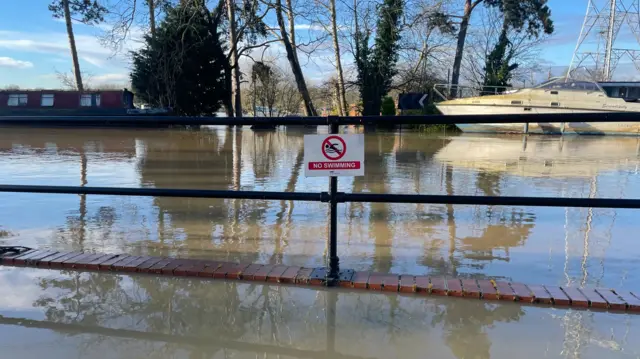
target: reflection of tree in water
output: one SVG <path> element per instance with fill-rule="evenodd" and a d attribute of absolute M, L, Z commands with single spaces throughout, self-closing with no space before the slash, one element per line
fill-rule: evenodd
<path fill-rule="evenodd" d="M 392 152 L 395 140 L 394 134 L 378 132 L 375 136 L 370 136 L 365 142 L 365 158 L 364 162 L 365 176 L 361 177 L 354 177 L 352 193 L 366 192 L 381 193 L 388 193 L 389 171 L 388 166 L 389 156 Z M 364 213 L 365 205 L 369 207 L 368 219 L 369 229 L 369 237 L 375 241 L 372 270 L 388 273 L 392 267 L 391 243 L 389 243 L 394 234 L 390 228 L 391 222 L 396 218 L 391 218 L 390 205 L 382 203 L 372 203 L 368 204 L 351 204 L 351 217 L 355 216 L 353 212 L 357 209 Z"/>
<path fill-rule="evenodd" d="M 190 351 L 192 355 L 203 353 L 208 357 L 223 349 L 225 340 L 252 342 L 250 338 L 256 338 L 258 342 L 268 342 L 281 345 L 292 345 L 291 336 L 294 332 L 288 324 L 300 320 L 306 324 L 305 334 L 325 337 L 321 326 L 311 324 L 318 315 L 315 311 L 288 305 L 289 289 L 281 286 L 265 286 L 254 284 L 225 283 L 183 278 L 175 280 L 157 277 L 143 276 L 124 277 L 98 273 L 63 272 L 58 277 L 41 279 L 40 284 L 44 294 L 32 304 L 44 310 L 46 320 L 50 322 L 102 327 L 114 327 L 151 333 L 168 334 L 182 337 L 211 338 L 221 345 L 188 346 L 178 342 L 161 344 L 163 353 L 176 355 L 185 350 Z M 98 336 L 82 336 L 83 346 L 88 350 L 107 338 Z M 147 345 L 136 341 L 136 345 Z"/>
<path fill-rule="evenodd" d="M 516 304 L 494 304 L 469 300 L 452 299 L 444 302 L 445 304 L 436 307 L 436 313 L 433 320 L 433 324 L 443 324 L 445 333 L 445 342 L 455 356 L 460 359 L 490 359 L 491 340 L 485 330 L 498 322 L 506 322 L 519 321 L 524 314 L 522 307 Z"/>
<path fill-rule="evenodd" d="M 244 174 L 253 173 L 256 186 L 252 190 L 274 177 L 274 172 L 282 161 L 283 154 L 292 152 L 292 137 L 298 148 L 290 177 L 286 185 L 286 190 L 294 191 L 302 166 L 302 139 L 288 136 L 282 131 L 255 132 L 227 129 L 221 138 L 215 133 L 203 131 L 168 132 L 161 137 L 143 139 L 146 145 L 145 158 L 138 163 L 143 184 L 164 188 L 223 189 L 241 189 L 240 177 Z M 154 198 L 159 211 L 158 225 L 163 229 L 169 224 L 173 229 L 184 233 L 185 242 L 173 234 L 169 238 L 161 233 L 160 240 L 162 245 L 168 244 L 177 250 L 190 248 L 213 249 L 228 260 L 241 261 L 255 261 L 265 238 L 265 224 L 275 224 L 275 240 L 276 252 L 282 252 L 283 227 L 287 204 L 283 201 L 277 209 L 273 202 L 265 201 L 225 199 L 198 199 Z M 277 213 L 275 223 L 268 218 L 271 212 Z M 289 203 L 289 219 L 293 205 Z M 242 244 L 242 251 L 236 250 Z"/>
<path fill-rule="evenodd" d="M 524 212 L 518 208 L 498 206 L 473 206 L 473 216 L 474 228 L 483 227 L 480 235 L 476 236 L 458 237 L 456 221 L 455 207 L 450 204 L 445 205 L 449 242 L 448 259 L 438 258 L 438 250 L 429 251 L 429 256 L 424 257 L 423 264 L 435 269 L 434 273 L 453 276 L 457 276 L 460 267 L 468 267 L 478 270 L 483 269 L 486 264 L 496 260 L 509 260 L 510 248 L 524 245 L 535 224 L 535 217 L 534 213 Z M 496 196 L 500 194 L 500 174 L 480 173 L 477 177 L 477 187 L 481 189 L 485 195 Z M 454 195 L 454 167 L 448 164 L 444 168 L 444 182 L 447 195 Z M 504 257 L 495 254 L 495 250 L 502 250 L 506 253 Z"/>

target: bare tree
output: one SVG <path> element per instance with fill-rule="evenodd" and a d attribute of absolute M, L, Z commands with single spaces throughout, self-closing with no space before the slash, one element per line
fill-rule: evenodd
<path fill-rule="evenodd" d="M 254 116 L 259 116 L 278 117 L 293 114 L 297 114 L 300 108 L 301 98 L 295 84 L 286 73 L 275 66 L 273 66 L 266 62 L 258 61 L 253 64 L 251 70 L 251 84 L 246 98 L 252 102 L 249 104 L 253 109 Z"/>
<path fill-rule="evenodd" d="M 53 18 L 64 18 L 68 36 L 73 64 L 73 68 L 76 84 L 76 88 L 80 91 L 84 90 L 82 79 L 72 22 L 74 20 L 88 25 L 100 23 L 104 20 L 104 15 L 107 11 L 98 1 L 82 0 L 53 0 L 48 8 L 53 14 Z"/>
<path fill-rule="evenodd" d="M 284 17 L 285 10 L 283 8 L 281 0 L 275 0 L 273 8 L 275 13 L 279 29 L 279 38 L 285 47 L 286 55 L 296 82 L 298 90 L 303 100 L 304 106 L 304 111 L 306 116 L 316 116 L 317 114 L 314 106 L 298 59 L 295 34 L 295 16 L 291 4 L 291 0 L 287 0 L 287 10 L 289 22 L 289 28 L 288 32 Z"/>
<path fill-rule="evenodd" d="M 80 89 L 77 84 L 75 71 L 73 69 L 69 72 L 62 72 L 55 69 L 56 77 L 65 89 L 83 91 L 91 88 L 91 80 L 94 76 L 90 73 L 84 72 L 80 72 L 80 76 L 83 81 L 83 87 L 84 88 Z"/>
<path fill-rule="evenodd" d="M 503 16 L 496 8 L 483 8 L 481 14 L 479 23 L 469 34 L 468 42 L 461 68 L 461 75 L 469 82 L 481 88 L 485 80 L 487 55 L 492 51 L 496 44 L 503 28 Z M 510 48 L 513 54 L 511 60 L 519 65 L 514 74 L 514 79 L 522 83 L 531 82 L 531 73 L 541 71 L 539 58 L 542 47 L 549 36 L 542 36 L 538 38 L 533 38 L 524 32 L 510 29 L 507 35 L 510 43 Z"/>
<path fill-rule="evenodd" d="M 164 13 L 166 6 L 173 4 L 173 0 L 105 0 L 108 13 L 105 21 L 111 26 L 101 34 L 100 40 L 103 45 L 109 47 L 116 53 L 122 50 L 123 46 L 127 41 L 140 39 L 132 39 L 132 36 L 139 32 L 148 33 L 155 38 L 156 28 L 156 18 Z"/>

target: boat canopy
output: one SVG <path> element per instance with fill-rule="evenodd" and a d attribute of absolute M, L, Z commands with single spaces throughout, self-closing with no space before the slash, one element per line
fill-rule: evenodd
<path fill-rule="evenodd" d="M 595 82 L 583 80 L 574 80 L 569 78 L 563 77 L 557 77 L 544 82 L 534 87 L 534 88 L 539 89 L 550 89 L 548 90 L 557 89 L 568 90 L 587 91 L 591 91 L 604 92 L 601 86 L 600 86 Z"/>

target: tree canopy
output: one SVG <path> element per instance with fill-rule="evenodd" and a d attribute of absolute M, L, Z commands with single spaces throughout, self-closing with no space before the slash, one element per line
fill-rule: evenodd
<path fill-rule="evenodd" d="M 96 0 L 67 0 L 71 16 L 76 21 L 90 25 L 94 25 L 104 21 L 104 16 L 109 11 Z M 48 7 L 53 14 L 54 19 L 55 18 L 65 19 L 65 15 L 64 4 L 65 0 L 53 0 Z"/>
<path fill-rule="evenodd" d="M 396 74 L 396 64 L 398 60 L 398 44 L 400 37 L 400 19 L 402 15 L 404 5 L 403 0 L 384 0 L 379 9 L 375 40 L 372 49 L 369 48 L 370 33 L 356 29 L 356 52 L 355 56 L 357 71 L 357 76 L 363 108 L 363 115 L 371 115 L 376 116 L 380 114 L 382 99 L 390 90 L 393 78 Z"/>
<path fill-rule="evenodd" d="M 145 46 L 137 52 L 133 52 L 133 70 L 131 74 L 132 85 L 138 97 L 153 106 L 170 107 L 178 114 L 191 116 L 206 115 L 213 115 L 219 110 L 222 99 L 225 95 L 224 70 L 224 49 L 220 42 L 218 34 L 211 31 L 210 17 L 198 6 L 186 4 L 168 10 L 164 19 L 159 25 L 154 38 L 145 36 Z"/>

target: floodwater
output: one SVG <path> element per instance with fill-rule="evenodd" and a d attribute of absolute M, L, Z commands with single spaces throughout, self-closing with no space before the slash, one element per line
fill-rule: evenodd
<path fill-rule="evenodd" d="M 237 283 L 6 268 L 0 268 L 0 282 L 5 290 L 0 299 L 0 347 L 13 357 L 180 358 L 303 358 L 501 358 L 505 357 L 544 358 L 640 358 L 640 344 L 629 339 L 640 335 L 640 319 L 634 315 L 552 309 L 447 298 L 425 298 Z M 634 271 L 640 252 L 636 237 L 638 210 L 354 203 L 339 205 L 339 254 L 342 267 L 383 272 L 429 273 L 470 277 L 498 277 L 527 283 L 640 289 L 640 276 Z M 317 266 L 323 265 L 326 249 L 328 205 L 308 202 L 25 194 L 2 193 L 0 204 L 0 245 L 21 245 L 62 250 L 88 250 Z M 327 130 L 291 128 L 268 132 L 213 127 L 200 130 L 7 129 L 0 130 L 0 183 L 314 192 L 327 190 L 327 178 L 304 178 L 303 135 Z M 640 198 L 640 138 L 585 137 L 429 135 L 404 130 L 366 133 L 365 178 L 339 178 L 339 191 L 351 192 L 612 198 Z"/>

